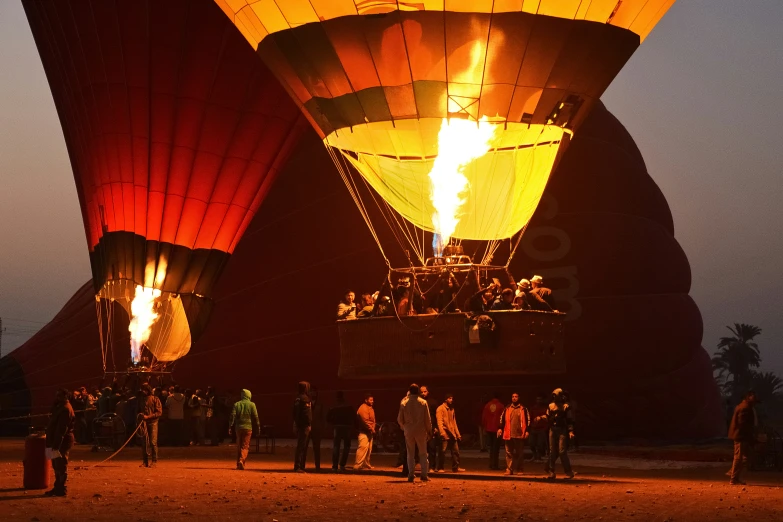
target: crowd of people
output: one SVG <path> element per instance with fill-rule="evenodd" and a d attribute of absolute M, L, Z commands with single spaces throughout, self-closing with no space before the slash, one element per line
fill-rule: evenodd
<path fill-rule="evenodd" d="M 556 479 L 555 465 L 560 459 L 567 480 L 574 477 L 568 454 L 570 444 L 575 442 L 575 409 L 566 392 L 559 388 L 553 391 L 549 402 L 542 393 L 529 409 L 522 404 L 518 393 L 512 393 L 509 402 L 504 404 L 497 394 L 482 407 L 480 426 L 489 454 L 489 469 L 500 470 L 499 453 L 501 442 L 505 449 L 505 475 L 523 473 L 525 445 L 530 445 L 533 461 L 545 460 L 544 469 L 549 479 Z M 358 430 L 358 444 L 353 471 L 374 469 L 371 461 L 374 443 L 378 432 L 373 395 L 368 393 L 357 410 L 347 402 L 339 390 L 334 405 L 326 410 L 316 388 L 302 380 L 292 409 L 293 433 L 296 438 L 294 472 L 305 472 L 308 449 L 312 444 L 315 471 L 320 471 L 321 440 L 328 435 L 327 424 L 333 429 L 332 471 L 346 471 L 353 428 Z M 411 384 L 400 402 L 396 421 L 403 433 L 398 465 L 409 482 L 414 482 L 416 462 L 421 466 L 420 480 L 426 482 L 430 471 L 444 473 L 447 454 L 454 473 L 464 472 L 460 462 L 460 444 L 462 438 L 457 421 L 453 394 L 447 393 L 440 405 L 431 396 L 428 387 Z M 220 419 L 214 391 L 209 387 L 202 397 L 197 391 L 189 397 L 175 386 L 172 390 L 153 387 L 145 381 L 136 394 L 136 418 L 133 429 L 141 441 L 142 467 L 153 467 L 157 460 L 157 443 L 159 428 L 168 410 L 171 433 L 182 433 L 179 443 L 198 444 L 207 442 L 202 433 L 195 429 L 196 441 L 188 440 L 188 426 L 178 414 L 189 410 L 198 411 L 198 420 L 204 402 L 214 413 L 207 418 Z M 70 402 L 90 404 L 97 413 L 106 412 L 134 398 L 126 399 L 123 393 L 106 388 L 99 392 L 72 394 L 66 389 L 57 390 L 46 431 L 47 456 L 51 458 L 55 476 L 54 486 L 46 496 L 65 496 L 69 453 L 73 445 L 78 413 Z M 756 417 L 754 407 L 758 401 L 754 392 L 749 392 L 735 409 L 730 423 L 729 436 L 734 442 L 734 460 L 729 474 L 731 485 L 744 484 L 742 476 L 755 439 Z M 226 434 L 236 437 L 236 468 L 244 471 L 251 438 L 260 431 L 259 415 L 249 390 L 242 390 L 237 401 L 229 409 L 229 415 L 221 421 Z"/>
<path fill-rule="evenodd" d="M 338 305 L 337 320 L 347 320 L 395 315 L 400 316 L 446 313 L 462 313 L 481 314 L 490 311 L 532 310 L 553 312 L 557 310 L 552 294 L 552 290 L 545 286 L 542 276 L 538 275 L 516 282 L 512 281 L 504 288 L 497 279 L 483 287 L 469 278 L 461 285 L 454 274 L 450 272 L 444 272 L 423 292 L 418 284 L 411 286 L 411 276 L 404 275 L 398 278 L 393 287 L 387 281 L 382 289 L 373 293 L 362 293 L 357 304 L 356 293 L 351 290 L 346 291 Z M 457 307 L 463 293 L 467 295 L 462 308 Z"/>
<path fill-rule="evenodd" d="M 555 464 L 560 459 L 567 479 L 574 476 L 568 456 L 568 448 L 574 437 L 574 413 L 566 393 L 558 388 L 553 393 L 549 404 L 540 395 L 534 407 L 529 409 L 522 405 L 518 393 L 512 394 L 509 403 L 504 405 L 497 395 L 483 407 L 481 425 L 489 444 L 489 469 L 499 469 L 499 451 L 501 440 L 505 447 L 506 458 L 505 475 L 511 475 L 522 472 L 524 446 L 529 443 L 535 460 L 547 459 L 544 468 L 549 479 L 556 479 Z M 293 431 L 297 439 L 294 461 L 294 472 L 305 472 L 308 447 L 312 444 L 315 471 L 320 471 L 320 444 L 328 423 L 334 427 L 332 471 L 345 471 L 351 442 L 349 435 L 351 427 L 354 423 L 358 432 L 358 444 L 353 471 L 373 469 L 371 462 L 372 450 L 378 427 L 375 416 L 373 394 L 368 394 L 355 412 L 345 401 L 342 392 L 338 392 L 336 404 L 325 414 L 317 390 L 305 381 L 301 381 L 293 407 Z M 459 445 L 462 439 L 456 417 L 453 394 L 447 393 L 439 404 L 431 397 L 428 387 L 412 384 L 401 401 L 396 421 L 404 435 L 397 465 L 412 483 L 416 461 L 421 465 L 421 481 L 428 481 L 429 470 L 439 474 L 445 471 L 446 457 L 450 456 L 451 472 L 458 473 L 466 471 L 461 467 Z"/>

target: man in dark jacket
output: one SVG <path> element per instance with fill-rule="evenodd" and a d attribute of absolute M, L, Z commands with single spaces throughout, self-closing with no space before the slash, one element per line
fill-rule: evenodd
<path fill-rule="evenodd" d="M 56 392 L 54 404 L 51 410 L 51 416 L 46 429 L 46 446 L 53 455 L 52 464 L 55 475 L 55 481 L 53 489 L 45 493 L 46 496 L 66 496 L 67 469 L 69 452 L 74 442 L 73 432 L 75 419 L 74 411 L 69 401 L 67 389 L 61 389 Z"/>
<path fill-rule="evenodd" d="M 143 402 L 140 406 L 139 417 L 139 421 L 143 424 L 142 429 L 142 454 L 143 460 L 142 467 L 155 467 L 157 462 L 158 450 L 158 424 L 159 420 L 162 415 L 162 405 L 160 399 L 152 394 L 152 389 L 149 383 L 144 383 L 141 388 Z"/>
<path fill-rule="evenodd" d="M 424 385 L 420 385 L 420 397 L 427 402 L 433 427 L 432 435 L 428 440 L 427 444 L 428 452 L 429 470 L 433 471 L 437 469 L 437 457 L 440 447 L 439 433 L 437 427 L 437 422 L 436 413 L 439 405 L 430 394 L 428 386 Z"/>
<path fill-rule="evenodd" d="M 337 471 L 339 466 L 339 471 L 345 471 L 351 444 L 351 428 L 355 422 L 355 414 L 353 408 L 345 401 L 343 391 L 338 391 L 336 396 L 337 400 L 336 404 L 328 411 L 327 418 L 327 422 L 332 425 L 334 431 L 332 461 L 332 470 Z M 341 444 L 343 447 L 341 456 L 340 449 Z"/>
<path fill-rule="evenodd" d="M 743 485 L 746 483 L 741 479 L 745 464 L 749 457 L 755 442 L 755 438 L 756 416 L 754 406 L 759 402 L 754 392 L 750 390 L 745 396 L 743 400 L 734 410 L 729 429 L 728 435 L 734 442 L 734 455 L 732 467 L 730 473 L 730 485 Z"/>
<path fill-rule="evenodd" d="M 543 278 L 539 275 L 534 275 L 531 279 L 532 290 L 530 291 L 530 295 L 535 301 L 538 298 L 546 303 L 553 311 L 557 310 L 554 299 L 552 294 L 552 290 L 543 285 Z M 534 303 L 530 303 L 532 307 Z"/>
<path fill-rule="evenodd" d="M 306 456 L 312 424 L 312 411 L 310 393 L 310 383 L 306 381 L 302 381 L 298 383 L 298 395 L 294 402 L 292 413 L 293 419 L 293 432 L 297 439 L 297 443 L 295 454 L 294 471 L 301 472 L 305 471 Z"/>
<path fill-rule="evenodd" d="M 497 311 L 498 310 L 514 310 L 514 305 L 513 305 L 515 294 L 514 296 L 514 291 L 510 288 L 506 288 L 501 292 L 500 296 L 496 299 L 492 305 L 491 310 Z"/>
<path fill-rule="evenodd" d="M 549 479 L 556 479 L 555 464 L 559 456 L 567 478 L 571 480 L 574 476 L 568 455 L 568 441 L 574 438 L 574 427 L 573 414 L 562 389 L 558 388 L 552 392 L 552 401 L 547 408 L 545 417 L 549 428 L 549 439 L 550 453 L 546 468 Z"/>
<path fill-rule="evenodd" d="M 311 429 L 309 439 L 312 442 L 315 471 L 320 471 L 320 459 L 321 441 L 326 428 L 326 414 L 323 405 L 323 401 L 319 397 L 317 388 L 312 385 L 310 394 L 311 400 L 311 406 L 312 416 Z"/>

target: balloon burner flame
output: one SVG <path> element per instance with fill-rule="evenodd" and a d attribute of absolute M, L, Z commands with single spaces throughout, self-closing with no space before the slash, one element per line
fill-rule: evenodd
<path fill-rule="evenodd" d="M 431 200 L 435 211 L 432 218 L 434 228 L 433 251 L 435 256 L 442 257 L 445 246 L 448 245 L 461 217 L 460 209 L 465 201 L 465 193 L 469 188 L 469 182 L 464 172 L 468 165 L 491 150 L 493 141 L 499 126 L 490 122 L 484 117 L 478 121 L 443 118 L 438 137 L 438 155 L 429 174 L 431 185 Z"/>
<path fill-rule="evenodd" d="M 161 297 L 161 291 L 157 289 L 145 287 L 138 284 L 135 288 L 135 295 L 131 303 L 131 318 L 129 326 L 131 351 L 132 360 L 134 364 L 138 364 L 141 357 L 141 350 L 143 346 L 149 339 L 152 327 L 159 316 L 155 308 L 155 299 Z"/>

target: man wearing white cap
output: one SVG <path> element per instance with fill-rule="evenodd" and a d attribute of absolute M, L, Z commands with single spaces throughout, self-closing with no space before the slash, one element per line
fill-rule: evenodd
<path fill-rule="evenodd" d="M 532 287 L 531 294 L 539 297 L 550 306 L 552 310 L 557 310 L 555 304 L 552 294 L 552 290 L 544 286 L 543 285 L 543 278 L 539 275 L 534 275 L 530 280 Z"/>

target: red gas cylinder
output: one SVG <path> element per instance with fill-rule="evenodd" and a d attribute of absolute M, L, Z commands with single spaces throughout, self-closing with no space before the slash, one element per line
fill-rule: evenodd
<path fill-rule="evenodd" d="M 48 489 L 50 486 L 51 466 L 50 462 L 46 457 L 46 437 L 41 435 L 30 435 L 25 440 L 24 470 L 23 487 L 26 489 Z"/>

